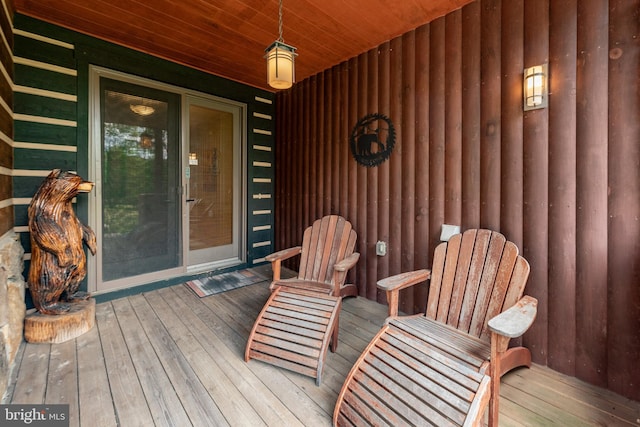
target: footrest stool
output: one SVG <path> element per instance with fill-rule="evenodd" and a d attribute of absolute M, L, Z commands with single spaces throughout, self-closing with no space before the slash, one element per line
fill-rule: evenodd
<path fill-rule="evenodd" d="M 244 360 L 258 359 L 283 368 L 309 376 L 316 379 L 316 384 L 320 385 L 327 350 L 333 334 L 334 327 L 338 327 L 337 321 L 342 298 L 310 291 L 281 286 L 274 290 L 255 322 L 247 343 Z"/>

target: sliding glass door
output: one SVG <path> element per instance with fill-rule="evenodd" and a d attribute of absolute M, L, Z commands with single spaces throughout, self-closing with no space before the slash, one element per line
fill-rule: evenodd
<path fill-rule="evenodd" d="M 245 105 L 95 67 L 91 74 L 91 133 L 89 179 L 95 182 L 93 195 L 90 199 L 90 225 L 96 233 L 99 253 L 89 259 L 89 291 L 100 292 L 163 280 L 193 272 L 227 267 L 244 262 L 246 249 L 244 142 Z"/>

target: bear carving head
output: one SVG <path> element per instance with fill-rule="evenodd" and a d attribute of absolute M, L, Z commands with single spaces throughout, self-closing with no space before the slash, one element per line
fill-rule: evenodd
<path fill-rule="evenodd" d="M 55 199 L 60 202 L 69 201 L 75 197 L 79 193 L 90 192 L 92 189 L 94 184 L 88 181 L 84 181 L 80 176 L 72 172 L 66 171 L 62 171 L 59 169 L 54 169 L 47 177 L 41 188 L 52 196 L 49 200 Z"/>
<path fill-rule="evenodd" d="M 34 217 L 41 212 L 47 211 L 57 216 L 61 207 L 66 205 L 70 206 L 71 201 L 77 194 L 91 191 L 94 184 L 91 182 L 85 181 L 77 174 L 70 172 L 54 169 L 46 178 L 34 196 L 29 207 L 29 214 L 30 218 Z"/>

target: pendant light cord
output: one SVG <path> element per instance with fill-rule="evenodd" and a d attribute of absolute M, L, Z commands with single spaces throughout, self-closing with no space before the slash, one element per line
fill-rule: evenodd
<path fill-rule="evenodd" d="M 285 42 L 283 40 L 283 28 L 282 23 L 283 21 L 282 16 L 283 18 L 282 9 L 282 0 L 279 0 L 279 28 L 279 39 L 277 39 L 281 42 Z"/>

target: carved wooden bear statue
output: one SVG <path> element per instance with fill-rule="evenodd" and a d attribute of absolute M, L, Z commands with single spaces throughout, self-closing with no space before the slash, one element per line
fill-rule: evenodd
<path fill-rule="evenodd" d="M 83 240 L 94 256 L 96 252 L 96 238 L 94 232 L 88 227 L 82 224 L 76 216 L 71 201 L 78 193 L 91 191 L 93 183 L 84 180 L 76 174 L 55 169 L 49 174 L 34 196 L 28 209 L 29 227 L 31 238 L 31 264 L 28 281 L 30 292 L 36 309 L 43 314 L 59 314 L 70 310 L 69 302 L 88 299 L 90 294 L 78 291 L 79 284 L 86 275 L 86 258 L 83 246 Z M 61 302 L 62 293 L 66 302 Z"/>

